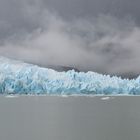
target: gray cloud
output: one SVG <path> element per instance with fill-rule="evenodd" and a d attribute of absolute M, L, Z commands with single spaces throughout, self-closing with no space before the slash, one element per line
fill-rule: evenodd
<path fill-rule="evenodd" d="M 70 2 L 61 0 L 57 1 L 51 0 L 52 1 L 47 0 L 47 4 L 45 1 L 37 1 L 27 0 L 23 1 L 13 0 L 6 0 L 4 1 L 0 1 L 0 55 L 14 58 L 37 64 L 44 66 L 51 65 L 62 65 L 74 67 L 78 68 L 79 70 L 86 71 L 91 70 L 99 72 L 112 74 L 125 75 L 129 74 L 135 75 L 139 74 L 140 70 L 139 65 L 140 55 L 139 57 L 140 49 L 139 50 L 140 42 L 140 29 L 138 23 L 138 17 L 136 21 L 130 16 L 129 12 L 123 16 L 115 16 L 115 12 L 110 12 L 113 8 L 107 8 L 107 6 L 112 5 L 118 6 L 116 4 L 120 5 L 118 0 L 114 0 L 113 2 L 105 0 L 105 6 L 100 0 L 93 3 L 90 0 L 89 2 L 74 0 Z M 90 2 L 95 8 L 96 6 L 95 10 L 90 11 Z M 66 9 L 68 4 L 70 8 Z M 127 13 L 127 9 L 123 11 L 126 11 L 123 13 Z M 131 15 L 135 14 L 135 10 Z M 83 12 L 84 17 L 81 17 Z M 122 1 L 122 7 L 124 6 Z M 104 11 L 107 14 L 103 14 Z M 88 8 L 83 8 L 86 6 Z M 129 4 L 129 0 L 127 1 Z"/>

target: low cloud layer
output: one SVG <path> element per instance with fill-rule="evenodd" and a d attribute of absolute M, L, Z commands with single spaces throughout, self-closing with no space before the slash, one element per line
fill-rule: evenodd
<path fill-rule="evenodd" d="M 22 13 L 20 19 L 25 22 L 23 27 L 21 23 L 17 23 L 17 28 L 12 28 L 14 24 L 7 23 L 3 20 L 0 21 L 0 25 L 1 31 L 7 29 L 7 33 L 1 34 L 0 45 L 0 55 L 1 55 L 13 58 L 40 65 L 46 67 L 49 65 L 60 65 L 78 68 L 79 70 L 84 71 L 89 71 L 89 70 L 103 73 L 108 74 L 115 74 L 124 76 L 126 75 L 129 77 L 138 75 L 140 72 L 139 62 L 140 58 L 140 27 L 136 24 L 134 20 L 129 17 L 124 18 L 120 18 L 113 16 L 109 14 L 101 14 L 89 18 L 85 17 L 74 18 L 70 20 L 67 20 L 60 15 L 55 11 L 48 10 L 47 8 L 43 8 L 42 4 L 37 1 L 33 4 L 27 3 L 28 2 L 22 3 L 23 9 L 21 7 L 20 12 Z"/>

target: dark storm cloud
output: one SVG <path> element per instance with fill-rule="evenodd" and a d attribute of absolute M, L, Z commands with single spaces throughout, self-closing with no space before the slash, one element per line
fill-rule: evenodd
<path fill-rule="evenodd" d="M 101 14 L 109 14 L 109 15 L 121 18 L 128 17 L 136 21 L 136 23 L 140 23 L 140 18 L 139 14 L 140 12 L 139 8 L 140 2 L 139 0 L 127 0 L 79 0 L 0 0 L 0 37 L 5 37 L 9 35 L 13 34 L 13 32 L 19 33 L 20 32 L 30 32 L 35 29 L 39 27 L 39 22 L 41 22 L 40 14 L 46 9 L 55 12 L 62 17 L 68 20 L 69 19 L 82 17 L 83 18 L 92 18 Z"/>
<path fill-rule="evenodd" d="M 132 18 L 138 22 L 140 23 L 140 17 L 139 15 L 140 11 L 139 4 L 140 6 L 140 1 L 138 0 L 100 0 L 43 0 L 45 6 L 48 6 L 49 9 L 55 9 L 61 15 L 65 17 L 66 18 L 71 18 L 76 17 L 74 18 L 86 16 L 89 17 L 97 16 L 100 14 L 108 14 L 122 18 L 127 16 Z"/>
<path fill-rule="evenodd" d="M 62 65 L 74 67 L 84 71 L 91 70 L 105 73 L 126 75 L 129 74 L 139 74 L 140 70 L 139 65 L 140 55 L 140 42 L 139 35 L 140 37 L 139 18 L 139 1 L 133 1 L 127 0 L 123 1 L 119 0 L 70 0 L 72 1 L 64 0 L 0 0 L 0 55 L 10 57 L 45 66 L 50 65 Z"/>

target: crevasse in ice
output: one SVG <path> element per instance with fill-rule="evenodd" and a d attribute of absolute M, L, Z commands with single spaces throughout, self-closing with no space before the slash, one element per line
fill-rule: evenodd
<path fill-rule="evenodd" d="M 139 95 L 140 93 L 140 76 L 136 79 L 130 80 L 126 79 L 122 79 L 119 77 L 112 77 L 108 75 L 104 75 L 93 72 L 86 72 L 88 73 L 80 72 L 76 72 L 73 70 L 71 70 L 67 72 L 58 72 L 54 70 L 45 68 L 42 68 L 38 66 L 24 63 L 19 61 L 11 60 L 7 58 L 3 57 L 0 57 L 0 93 L 3 94 L 41 94 L 62 95 L 82 94 L 89 95 L 102 94 L 106 95 L 111 94 L 111 95 L 126 94 Z"/>

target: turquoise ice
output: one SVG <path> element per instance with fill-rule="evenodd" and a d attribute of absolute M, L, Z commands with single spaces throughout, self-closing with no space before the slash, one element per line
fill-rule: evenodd
<path fill-rule="evenodd" d="M 58 72 L 52 69 L 44 68 L 35 65 L 27 64 L 23 62 L 9 59 L 4 57 L 0 57 L 0 93 L 3 94 L 36 94 L 57 95 L 71 95 L 76 94 L 81 95 L 95 95 L 99 94 L 108 95 L 116 95 L 123 94 L 128 95 L 130 94 L 135 95 L 139 95 L 140 93 L 140 76 L 137 78 L 132 80 L 126 79 L 122 79 L 119 77 L 115 77 L 117 76 L 112 77 L 109 75 L 104 75 L 93 72 L 86 72 L 88 73 L 80 72 L 76 72 L 73 70 L 71 70 L 67 72 Z"/>

